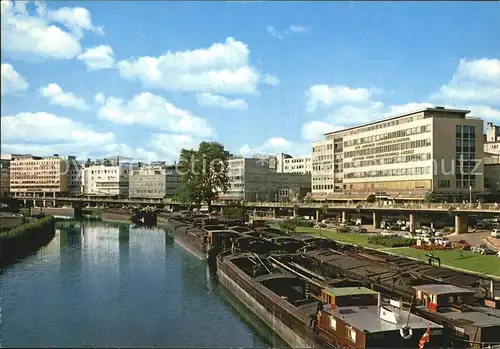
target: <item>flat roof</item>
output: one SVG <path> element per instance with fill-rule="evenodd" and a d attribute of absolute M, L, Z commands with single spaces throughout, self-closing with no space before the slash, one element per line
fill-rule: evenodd
<path fill-rule="evenodd" d="M 447 284 L 427 284 L 429 285 L 425 285 L 413 286 L 414 289 L 433 294 L 442 294 L 463 293 L 475 293 L 475 291 L 469 289 Z"/>
<path fill-rule="evenodd" d="M 466 114 L 470 113 L 470 110 L 455 109 L 451 109 L 432 107 L 427 107 L 404 113 L 379 119 L 362 124 L 335 131 L 326 133 L 323 135 L 329 135 L 344 132 L 346 131 L 363 127 L 378 123 L 400 118 L 414 114 L 426 111 L 436 111 L 440 112 L 459 113 Z"/>
<path fill-rule="evenodd" d="M 408 320 L 408 326 L 413 329 L 425 329 L 428 325 L 432 329 L 437 329 L 442 328 L 442 326 L 414 314 L 410 314 L 409 319 L 408 318 L 408 312 L 404 310 L 388 305 L 384 305 L 381 311 L 388 310 L 395 314 L 398 323 L 396 324 L 380 319 L 379 307 L 375 305 L 376 306 L 356 306 L 342 307 L 337 310 L 324 309 L 329 313 L 361 331 L 365 331 L 373 333 L 391 331 L 399 331 L 406 322 Z"/>
<path fill-rule="evenodd" d="M 365 287 L 339 287 L 331 288 L 329 287 L 324 290 L 330 295 L 335 296 L 355 295 L 368 294 L 378 294 L 378 292 L 372 290 Z"/>
<path fill-rule="evenodd" d="M 472 310 L 467 311 L 463 312 L 453 309 L 449 308 L 445 309 L 441 309 L 437 314 L 438 314 L 447 318 L 453 320 L 457 323 L 456 326 L 460 326 L 460 322 L 464 326 L 471 325 L 475 325 L 481 327 L 500 327 L 500 310 L 486 307 L 472 307 Z M 417 306 L 421 309 L 427 309 L 423 306 Z"/>

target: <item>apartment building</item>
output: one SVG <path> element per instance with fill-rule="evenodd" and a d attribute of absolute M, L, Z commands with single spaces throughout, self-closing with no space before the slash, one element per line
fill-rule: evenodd
<path fill-rule="evenodd" d="M 135 169 L 135 165 L 121 163 L 117 165 L 91 165 L 84 168 L 83 175 L 83 195 L 103 196 L 118 197 L 123 198 L 128 197 L 129 189 L 129 180 L 130 172 Z"/>
<path fill-rule="evenodd" d="M 423 198 L 429 191 L 448 196 L 460 196 L 469 192 L 482 193 L 484 189 L 483 164 L 483 120 L 466 117 L 470 111 L 435 107 L 422 109 L 326 134 L 326 139 L 313 143 L 312 198 L 320 200 L 333 199 L 353 193 L 359 196 L 376 195 L 415 199 Z"/>
<path fill-rule="evenodd" d="M 176 191 L 180 185 L 180 175 L 175 166 L 167 166 L 163 163 L 154 163 L 156 164 L 146 165 L 134 170 L 130 173 L 129 186 L 129 198 L 171 198 L 175 196 Z"/>
<path fill-rule="evenodd" d="M 275 163 L 264 158 L 233 158 L 228 161 L 228 174 L 230 181 L 229 192 L 219 195 L 219 199 L 224 200 L 266 201 L 278 201 L 279 192 L 283 196 L 291 190 L 295 193 L 298 189 L 299 193 L 310 190 L 311 181 L 310 174 L 284 173 L 277 172 Z"/>
<path fill-rule="evenodd" d="M 484 152 L 487 153 L 493 154 L 500 155 L 500 126 L 495 125 L 491 122 L 488 122 L 487 125 L 484 144 Z"/>
<path fill-rule="evenodd" d="M 302 174 L 311 173 L 312 169 L 312 156 L 306 156 L 292 157 L 290 154 L 281 153 L 276 155 L 277 171 L 279 173 L 295 173 Z"/>
<path fill-rule="evenodd" d="M 68 178 L 68 159 L 75 157 L 64 157 L 54 153 L 54 156 L 44 157 L 34 156 L 30 154 L 13 154 L 10 163 L 10 191 L 12 196 L 33 196 L 50 197 L 63 196 L 67 195 L 69 191 Z"/>
<path fill-rule="evenodd" d="M 0 197 L 5 197 L 9 196 L 10 190 L 10 169 L 11 155 L 1 154 L 0 163 Z"/>

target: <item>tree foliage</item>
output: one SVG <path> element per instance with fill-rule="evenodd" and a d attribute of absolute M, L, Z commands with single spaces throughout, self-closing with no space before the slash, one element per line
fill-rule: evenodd
<path fill-rule="evenodd" d="M 239 219 L 244 221 L 248 221 L 248 217 L 245 205 L 241 202 L 233 202 L 223 207 L 222 211 L 222 215 L 227 218 L 232 219 Z"/>
<path fill-rule="evenodd" d="M 295 219 L 285 219 L 280 222 L 280 228 L 288 235 L 294 232 L 297 227 L 297 220 Z"/>
<path fill-rule="evenodd" d="M 209 211 L 212 209 L 212 203 L 219 193 L 226 193 L 229 187 L 228 168 L 228 153 L 221 144 L 214 142 L 201 142 L 197 150 L 182 149 L 179 162 L 179 171 L 181 175 L 181 183 L 175 195 L 179 201 L 187 205 L 195 204 L 199 206 L 203 203 L 207 204 Z"/>

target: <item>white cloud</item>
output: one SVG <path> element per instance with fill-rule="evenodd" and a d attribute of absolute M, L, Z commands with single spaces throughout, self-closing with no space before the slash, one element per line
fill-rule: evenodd
<path fill-rule="evenodd" d="M 263 77 L 262 82 L 265 84 L 273 86 L 277 86 L 280 84 L 280 80 L 276 77 L 272 75 L 268 74 L 265 74 Z"/>
<path fill-rule="evenodd" d="M 282 30 L 278 30 L 278 29 L 270 25 L 266 26 L 267 31 L 270 36 L 277 39 L 283 39 L 288 36 L 295 34 L 306 33 L 310 31 L 311 30 L 307 27 L 299 25 L 291 25 L 286 29 Z"/>
<path fill-rule="evenodd" d="M 222 96 L 209 93 L 201 93 L 197 95 L 198 104 L 209 107 L 215 107 L 227 109 L 234 109 L 243 110 L 248 108 L 248 105 L 246 101 L 242 99 L 232 99 Z"/>
<path fill-rule="evenodd" d="M 94 101 L 99 104 L 103 104 L 104 103 L 106 99 L 105 96 L 101 93 L 97 93 L 94 97 Z"/>
<path fill-rule="evenodd" d="M 99 35 L 104 35 L 102 27 L 97 27 L 92 24 L 91 15 L 89 11 L 85 8 L 79 7 L 63 7 L 58 9 L 47 13 L 47 19 L 53 22 L 59 23 L 63 25 L 71 31 L 75 36 L 79 38 L 83 36 L 83 31 L 91 31 Z"/>
<path fill-rule="evenodd" d="M 321 121 L 310 121 L 302 126 L 302 131 L 301 135 L 303 139 L 311 142 L 323 139 L 325 133 L 332 132 L 340 129 L 343 127 L 336 126 L 330 123 L 325 122 Z"/>
<path fill-rule="evenodd" d="M 456 71 L 449 82 L 443 85 L 438 92 L 432 95 L 432 99 L 448 102 L 473 102 L 492 103 L 500 105 L 500 59 L 484 59 L 473 60 L 461 59 Z"/>
<path fill-rule="evenodd" d="M 65 117 L 61 117 L 48 113 L 41 112 L 35 113 L 23 112 L 13 116 L 9 116 L 1 117 L 1 127 L 2 143 L 8 144 L 13 141 L 21 143 L 40 142 L 48 142 L 77 143 L 84 147 L 90 145 L 102 144 L 108 142 L 114 141 L 114 135 L 111 133 L 105 133 L 94 131 L 82 124 Z M 57 150 L 59 151 L 64 150 L 64 148 Z"/>
<path fill-rule="evenodd" d="M 5 63 L 1 63 L 1 95 L 4 95 L 8 93 L 22 92 L 28 89 L 29 85 L 25 78 L 16 71 L 12 65 Z"/>
<path fill-rule="evenodd" d="M 307 111 L 315 111 L 319 105 L 329 106 L 334 104 L 345 103 L 356 103 L 369 101 L 373 94 L 371 89 L 363 88 L 352 88 L 340 85 L 330 86 L 323 84 L 311 86 L 306 92 L 306 95 L 308 99 L 307 104 Z"/>
<path fill-rule="evenodd" d="M 251 156 L 257 154 L 275 154 L 283 152 L 296 156 L 310 154 L 311 152 L 311 143 L 298 143 L 290 141 L 282 137 L 272 137 L 265 141 L 262 145 L 254 147 L 250 147 L 247 143 L 240 148 L 239 153 L 244 156 Z"/>
<path fill-rule="evenodd" d="M 46 9 L 45 2 L 35 2 L 36 12 L 32 8 L 32 3 L 23 3 L 17 2 L 13 5 L 12 1 L 1 1 L 2 50 L 11 53 L 32 56 L 37 58 L 64 59 L 73 59 L 80 53 L 81 49 L 80 41 L 85 30 L 91 30 L 95 32 L 103 32 L 92 25 L 90 14 L 87 9 L 65 7 L 54 11 Z"/>
<path fill-rule="evenodd" d="M 42 96 L 49 99 L 49 102 L 52 104 L 57 105 L 68 108 L 73 108 L 79 110 L 85 110 L 89 109 L 84 99 L 75 95 L 72 93 L 64 92 L 58 84 L 52 83 L 44 87 L 39 88 L 38 92 Z"/>
<path fill-rule="evenodd" d="M 115 60 L 113 51 L 111 47 L 107 45 L 102 45 L 87 49 L 83 52 L 77 56 L 77 59 L 83 61 L 89 70 L 97 70 L 108 69 L 113 68 Z"/>
<path fill-rule="evenodd" d="M 248 63 L 250 51 L 245 43 L 228 37 L 224 43 L 216 43 L 207 48 L 175 52 L 170 51 L 159 57 L 144 56 L 118 62 L 118 66 L 121 76 L 126 79 L 139 81 L 148 87 L 155 87 L 169 90 L 220 93 L 224 94 L 239 93 L 257 93 L 257 85 L 260 80 L 260 73 Z"/>
<path fill-rule="evenodd" d="M 203 137 L 210 137 L 215 135 L 215 130 L 211 128 L 206 120 L 192 114 L 188 111 L 176 107 L 162 97 L 147 92 L 136 95 L 130 100 L 125 102 L 121 99 L 112 97 L 108 97 L 98 111 L 98 117 L 118 124 L 131 125 L 145 125 L 157 128 L 165 131 L 194 134 Z"/>

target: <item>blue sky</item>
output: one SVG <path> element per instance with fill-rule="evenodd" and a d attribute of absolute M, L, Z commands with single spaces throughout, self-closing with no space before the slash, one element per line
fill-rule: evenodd
<path fill-rule="evenodd" d="M 426 106 L 439 105 L 471 109 L 474 115 L 500 124 L 500 46 L 497 37 L 500 32 L 500 4 L 495 2 L 421 2 L 405 3 L 383 2 L 115 2 L 33 2 L 11 3 L 2 1 L 2 153 L 73 154 L 83 158 L 116 155 L 152 160 L 156 159 L 175 160 L 181 148 L 196 146 L 202 140 L 217 140 L 235 154 L 288 152 L 294 155 L 311 153 L 311 141 L 321 139 L 324 132 Z"/>

